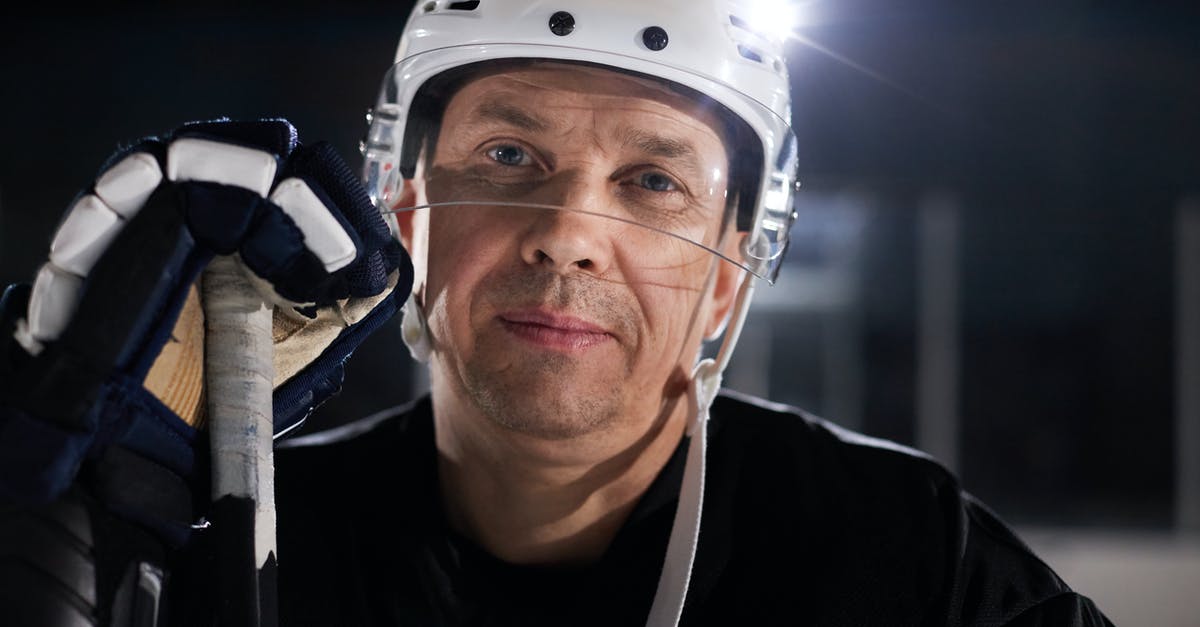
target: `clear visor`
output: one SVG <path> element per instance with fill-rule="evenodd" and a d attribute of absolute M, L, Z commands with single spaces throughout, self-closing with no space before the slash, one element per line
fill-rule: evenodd
<path fill-rule="evenodd" d="M 376 205 L 387 214 L 428 207 L 439 213 L 465 211 L 463 219 L 475 223 L 478 217 L 532 224 L 573 224 L 583 235 L 607 233 L 627 260 L 639 254 L 651 265 L 693 262 L 696 255 L 714 255 L 772 283 L 777 275 L 793 218 L 795 147 L 786 124 L 757 102 L 740 103 L 755 110 L 754 126 L 722 105 L 681 86 L 603 68 L 555 61 L 488 62 L 441 73 L 420 92 L 409 93 L 415 78 L 429 71 L 430 55 L 419 55 L 394 66 L 388 73 L 363 146 L 367 187 Z"/>
<path fill-rule="evenodd" d="M 516 249 L 524 260 L 533 263 L 579 267 L 601 278 L 633 283 L 650 283 L 663 287 L 692 290 L 701 290 L 716 259 L 744 267 L 738 255 L 729 252 L 737 246 L 730 241 L 738 234 L 715 223 L 708 228 L 698 224 L 692 229 L 654 227 L 626 216 L 571 207 L 515 202 L 446 201 L 393 210 L 399 212 L 424 209 L 429 211 L 430 232 L 442 234 L 438 241 L 460 248 L 463 255 L 470 255 L 486 248 L 500 246 L 507 250 Z"/>

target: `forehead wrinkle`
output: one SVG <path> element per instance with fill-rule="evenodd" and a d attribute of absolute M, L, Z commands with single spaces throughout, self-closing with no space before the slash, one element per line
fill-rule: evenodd
<path fill-rule="evenodd" d="M 667 159 L 695 172 L 706 171 L 702 162 L 718 155 L 708 155 L 708 138 L 725 147 L 718 134 L 706 121 L 693 117 L 701 112 L 688 111 L 635 90 L 623 93 L 605 90 L 590 93 L 578 86 L 549 85 L 535 76 L 505 74 L 486 78 L 464 91 L 475 91 L 473 95 L 458 94 L 479 100 L 469 108 L 466 119 L 486 124 L 498 124 L 529 133 L 554 134 L 565 138 L 587 132 L 582 139 L 601 154 L 608 153 L 602 136 L 607 135 L 614 140 L 612 147 L 636 150 L 644 155 Z M 601 115 L 625 111 L 643 120 L 618 120 L 618 126 L 606 132 L 602 131 Z M 704 136 L 699 145 L 689 136 L 693 133 Z M 587 86 L 597 87 L 596 82 L 610 88 L 605 82 L 592 80 Z M 588 115 L 586 124 L 576 115 L 581 113 Z M 722 149 L 720 157 L 728 157 Z"/>
<path fill-rule="evenodd" d="M 687 158 L 695 158 L 696 152 L 690 142 L 637 128 L 626 128 L 620 134 L 621 143 L 623 147 L 631 146 L 651 155 L 670 159 Z"/>
<path fill-rule="evenodd" d="M 491 96 L 484 99 L 472 109 L 471 117 L 483 121 L 497 122 L 530 132 L 542 133 L 554 126 L 550 120 L 505 99 L 497 96 Z"/>
<path fill-rule="evenodd" d="M 639 128 L 625 128 L 619 134 L 619 139 L 623 148 L 631 147 L 647 155 L 666 159 L 679 164 L 693 171 L 698 172 L 702 170 L 697 150 L 689 141 L 664 135 Z"/>

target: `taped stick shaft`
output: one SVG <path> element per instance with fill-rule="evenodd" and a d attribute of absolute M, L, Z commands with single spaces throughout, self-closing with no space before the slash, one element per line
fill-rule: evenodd
<path fill-rule="evenodd" d="M 234 257 L 217 257 L 205 271 L 202 286 L 206 325 L 205 348 L 205 372 L 208 402 L 208 425 L 212 458 L 213 522 L 220 542 L 218 558 L 221 596 L 221 624 L 267 627 L 275 624 L 275 530 L 272 403 L 273 377 L 272 311 L 242 274 Z"/>

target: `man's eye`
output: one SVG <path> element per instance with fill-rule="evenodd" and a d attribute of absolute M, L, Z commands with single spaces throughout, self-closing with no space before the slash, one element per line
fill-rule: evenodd
<path fill-rule="evenodd" d="M 525 151 L 519 147 L 511 145 L 501 145 L 488 150 L 486 154 L 492 159 L 504 165 L 514 166 L 529 165 L 532 161 Z"/>
<path fill-rule="evenodd" d="M 657 192 L 663 192 L 676 191 L 677 187 L 673 180 L 663 174 L 657 173 L 645 173 L 640 176 L 640 184 L 645 188 Z"/>

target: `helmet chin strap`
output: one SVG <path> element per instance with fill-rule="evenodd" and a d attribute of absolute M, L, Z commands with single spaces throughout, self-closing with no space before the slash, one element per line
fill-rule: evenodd
<path fill-rule="evenodd" d="M 402 339 L 414 359 L 419 363 L 427 363 L 430 357 L 432 345 L 425 317 L 422 309 L 414 295 L 410 294 L 401 312 L 401 325 Z"/>
<path fill-rule="evenodd" d="M 647 621 L 647 627 L 673 627 L 678 625 L 682 614 L 698 544 L 705 480 L 707 437 L 707 425 L 710 408 L 720 387 L 723 372 L 728 364 L 747 315 L 755 283 L 753 277 L 744 275 L 736 297 L 733 313 L 716 358 L 700 360 L 693 371 L 688 393 L 691 420 L 687 428 L 690 439 L 678 501 L 666 555 L 655 597 Z"/>
<path fill-rule="evenodd" d="M 678 502 L 664 563 L 654 600 L 647 621 L 647 627 L 676 627 L 681 618 L 698 544 L 705 480 L 707 437 L 707 426 L 710 408 L 720 387 L 724 370 L 727 366 L 747 316 L 756 281 L 746 273 L 739 287 L 733 311 L 716 358 L 702 359 L 694 368 L 688 390 L 689 414 L 691 418 L 686 430 L 690 440 Z M 428 362 L 431 350 L 431 343 L 424 314 L 414 297 L 410 296 L 402 311 L 402 338 L 414 359 L 422 363 Z"/>

